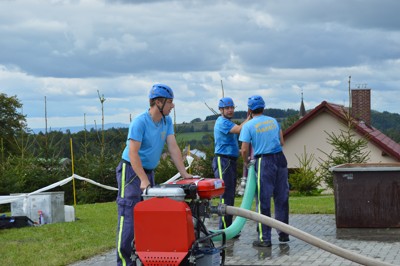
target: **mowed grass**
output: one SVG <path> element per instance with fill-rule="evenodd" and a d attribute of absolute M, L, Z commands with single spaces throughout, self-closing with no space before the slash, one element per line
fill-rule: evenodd
<path fill-rule="evenodd" d="M 40 226 L 0 230 L 1 247 L 0 250 L 0 265 L 67 265 L 77 261 L 85 259 L 109 250 L 115 247 L 115 241 L 117 218 L 116 203 L 102 203 L 98 204 L 78 205 L 76 209 L 76 216 L 79 220 L 73 222 L 57 223 Z"/>
<path fill-rule="evenodd" d="M 117 211 L 115 202 L 83 205 L 78 205 L 76 209 L 76 216 L 78 220 L 74 222 L 58 223 L 34 227 L 27 227 L 15 229 L 6 229 L 0 230 L 1 247 L 0 250 L 0 265 L 67 265 L 105 252 L 115 248 L 115 242 L 117 218 Z M 300 197 L 290 196 L 290 213 L 295 214 L 334 214 L 334 199 L 333 195 L 328 195 L 324 196 Z M 240 207 L 242 198 L 237 197 L 234 205 Z"/>
<path fill-rule="evenodd" d="M 190 132 L 186 133 L 178 133 L 176 134 L 176 138 L 179 144 L 181 142 L 189 141 L 193 140 L 200 141 L 206 136 L 210 135 L 211 138 L 212 134 L 211 132 Z"/>
<path fill-rule="evenodd" d="M 292 214 L 334 214 L 335 212 L 334 199 L 334 195 L 323 195 L 319 196 L 289 196 L 289 212 Z M 235 206 L 240 208 L 242 201 L 242 197 L 235 197 Z M 273 215 L 274 209 L 274 204 L 272 199 L 271 201 L 271 212 Z M 255 201 L 253 200 L 252 206 L 251 210 L 255 210 Z M 218 202 L 214 199 L 216 204 Z"/>
<path fill-rule="evenodd" d="M 291 214 L 335 214 L 335 210 L 334 195 L 320 195 L 322 196 L 302 197 L 303 196 L 290 197 L 289 204 L 289 209 Z"/>

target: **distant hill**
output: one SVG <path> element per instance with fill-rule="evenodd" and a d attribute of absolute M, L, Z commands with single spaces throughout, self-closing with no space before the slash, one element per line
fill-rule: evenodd
<path fill-rule="evenodd" d="M 371 113 L 371 122 L 372 126 L 380 130 L 381 131 L 396 142 L 400 143 L 400 115 L 396 113 L 390 113 L 386 111 L 382 112 L 380 112 L 372 110 Z"/>
<path fill-rule="evenodd" d="M 71 127 L 52 128 L 48 128 L 48 131 L 59 131 L 65 133 L 69 131 L 71 133 L 76 133 L 84 130 L 84 126 L 73 126 Z M 106 129 L 117 128 L 128 128 L 130 124 L 118 123 L 108 123 L 104 125 L 105 130 Z M 92 129 L 96 129 L 100 130 L 101 129 L 101 125 L 97 125 L 91 124 L 93 125 L 88 125 L 86 126 L 86 130 L 90 131 Z M 45 128 L 33 128 L 35 129 L 30 129 L 36 134 L 41 132 L 43 133 L 45 132 Z"/>
<path fill-rule="evenodd" d="M 291 109 L 281 110 L 283 109 L 270 108 L 266 108 L 263 113 L 266 115 L 274 117 L 278 119 L 285 118 L 298 114 L 300 112 L 297 110 Z M 247 111 L 236 111 L 235 110 L 233 119 L 246 119 L 247 115 Z M 204 121 L 215 120 L 219 117 L 219 114 L 217 115 L 211 115 L 206 117 Z"/>

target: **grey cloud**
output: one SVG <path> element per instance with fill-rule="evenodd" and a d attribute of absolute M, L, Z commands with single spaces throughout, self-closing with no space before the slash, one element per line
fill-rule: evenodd
<path fill-rule="evenodd" d="M 81 117 L 84 112 L 96 112 L 97 100 L 97 89 L 107 97 L 106 106 L 111 111 L 147 108 L 146 95 L 152 83 L 163 82 L 172 86 L 179 96 L 178 101 L 195 102 L 209 114 L 202 101 L 216 102 L 221 95 L 220 80 L 224 81 L 226 92 L 236 99 L 238 105 L 245 106 L 246 97 L 255 92 L 262 94 L 270 100 L 269 106 L 280 108 L 298 108 L 300 96 L 302 89 L 308 103 L 318 103 L 323 100 L 343 102 L 348 76 L 354 76 L 354 83 L 368 83 L 376 94 L 381 106 L 394 109 L 399 107 L 388 95 L 397 89 L 400 52 L 400 19 L 397 13 L 400 2 L 391 0 L 377 1 L 370 0 L 362 1 L 307 0 L 267 1 L 252 0 L 246 1 L 125 1 L 121 0 L 95 1 L 13 1 L 0 1 L 0 88 L 11 94 L 16 93 L 26 102 L 25 111 L 34 116 L 41 116 L 43 96 L 47 94 L 52 114 Z M 279 92 L 287 92 L 285 97 Z"/>

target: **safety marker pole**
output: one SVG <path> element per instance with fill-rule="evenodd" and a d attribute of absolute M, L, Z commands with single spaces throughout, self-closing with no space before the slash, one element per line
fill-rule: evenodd
<path fill-rule="evenodd" d="M 70 143 L 71 157 L 72 173 L 73 189 L 74 206 L 75 212 L 75 218 L 76 216 L 76 194 L 75 185 L 74 168 L 74 160 L 73 151 L 72 138 L 70 138 Z"/>
<path fill-rule="evenodd" d="M 187 156 L 190 156 L 191 155 L 190 150 L 190 144 L 188 144 L 187 152 Z M 191 174 L 192 174 L 191 166 L 190 168 L 189 166 L 188 173 Z"/>

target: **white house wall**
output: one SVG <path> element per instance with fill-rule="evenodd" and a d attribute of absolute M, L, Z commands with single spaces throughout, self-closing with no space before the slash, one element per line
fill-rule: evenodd
<path fill-rule="evenodd" d="M 287 159 L 289 168 L 296 168 L 300 165 L 296 156 L 301 157 L 304 152 L 304 146 L 306 147 L 306 151 L 308 155 L 314 154 L 313 168 L 319 165 L 318 160 L 325 160 L 326 156 L 319 149 L 329 154 L 333 147 L 327 143 L 328 134 L 325 131 L 330 133 L 335 132 L 336 136 L 340 134 L 340 129 L 347 130 L 345 125 L 329 114 L 324 112 L 307 122 L 286 139 L 285 138 L 284 152 Z M 370 156 L 370 160 L 367 162 L 377 162 L 390 163 L 397 161 L 388 156 L 382 156 L 382 151 L 376 146 L 371 143 L 368 143 L 367 148 L 371 151 Z M 361 136 L 357 133 L 355 138 L 361 138 Z"/>

